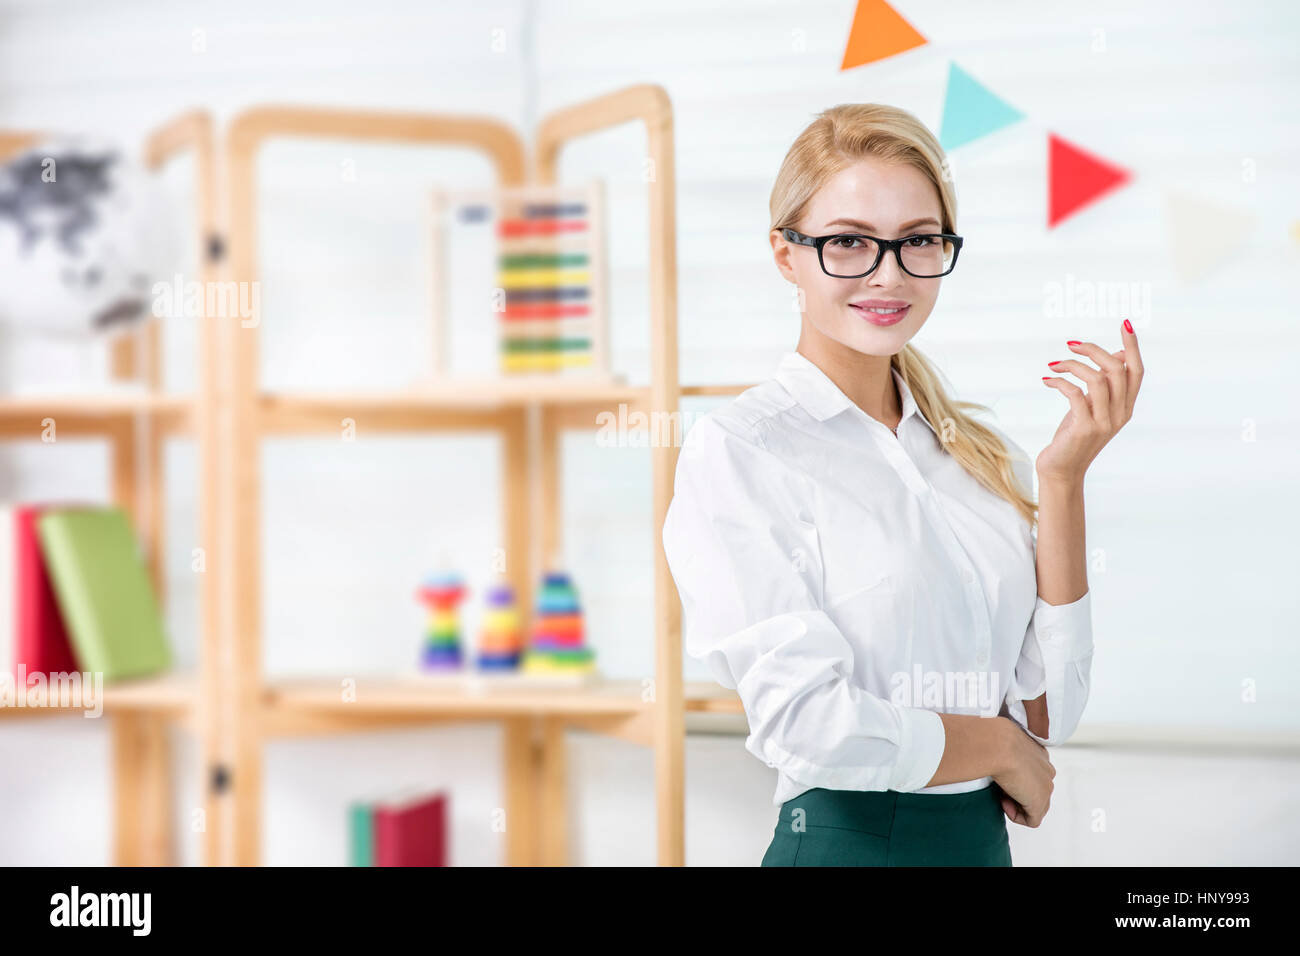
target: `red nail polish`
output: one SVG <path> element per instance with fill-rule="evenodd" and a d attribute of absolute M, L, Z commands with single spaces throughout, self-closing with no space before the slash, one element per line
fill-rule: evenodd
<path fill-rule="evenodd" d="M 1045 381 L 1047 381 L 1051 378 L 1048 376 L 1044 376 L 1041 378 Z"/>
<path fill-rule="evenodd" d="M 1063 360 L 1058 360 L 1047 363 L 1049 367 L 1053 367 L 1057 364 L 1061 364 L 1059 363 Z"/>
<path fill-rule="evenodd" d="M 1077 340 L 1068 340 L 1066 345 L 1075 346 L 1082 344 Z"/>
<path fill-rule="evenodd" d="M 1124 326 L 1127 332 L 1133 333 L 1133 329 L 1128 319 L 1124 319 Z"/>

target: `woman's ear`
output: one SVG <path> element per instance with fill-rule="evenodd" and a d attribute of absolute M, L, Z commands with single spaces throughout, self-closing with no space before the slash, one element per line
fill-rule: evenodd
<path fill-rule="evenodd" d="M 792 245 L 782 235 L 780 230 L 774 229 L 769 232 L 774 255 L 774 261 L 782 275 L 789 281 L 798 285 L 792 266 L 790 257 L 792 249 Z"/>

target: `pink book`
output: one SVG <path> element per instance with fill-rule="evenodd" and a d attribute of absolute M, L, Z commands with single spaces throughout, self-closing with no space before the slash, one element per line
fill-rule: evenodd
<path fill-rule="evenodd" d="M 448 797 L 445 790 L 410 798 L 377 803 L 374 808 L 375 866 L 447 866 L 447 813 Z"/>
<path fill-rule="evenodd" d="M 45 565 L 35 525 L 36 520 L 46 508 L 39 505 L 18 505 L 13 510 L 14 593 L 13 597 L 14 625 L 14 670 L 23 669 L 28 675 L 38 672 L 46 674 L 77 672 L 79 668 Z"/>

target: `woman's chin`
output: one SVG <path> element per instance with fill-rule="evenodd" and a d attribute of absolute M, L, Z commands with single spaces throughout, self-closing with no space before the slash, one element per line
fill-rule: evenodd
<path fill-rule="evenodd" d="M 820 323 L 810 320 L 810 324 L 824 337 L 859 353 L 877 356 L 892 356 L 901 350 L 920 328 L 911 315 L 892 325 L 880 326 L 862 319 L 857 311 L 849 307 L 850 315 L 843 321 L 832 323 Z"/>
<path fill-rule="evenodd" d="M 855 350 L 868 354 L 885 356 L 895 354 L 909 341 L 913 334 L 911 323 L 903 322 L 893 326 L 879 327 L 861 323 L 848 329 L 843 341 Z"/>

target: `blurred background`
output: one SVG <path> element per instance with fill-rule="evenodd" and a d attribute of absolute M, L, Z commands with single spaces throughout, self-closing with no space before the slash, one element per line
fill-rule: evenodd
<path fill-rule="evenodd" d="M 148 137 L 178 114 L 208 110 L 218 139 L 241 112 L 262 104 L 479 115 L 507 125 L 529 146 L 547 114 L 637 84 L 658 84 L 672 101 L 677 335 L 682 386 L 751 384 L 769 376 L 800 330 L 789 287 L 773 267 L 767 235 L 769 190 L 789 143 L 818 111 L 842 102 L 886 102 L 911 110 L 942 138 L 957 186 L 963 254 L 916 344 L 940 366 L 958 397 L 990 405 L 999 424 L 1034 456 L 1049 441 L 1067 406 L 1039 378 L 1072 337 L 1117 350 L 1122 319 L 1134 322 L 1148 370 L 1134 419 L 1091 466 L 1086 489 L 1095 650 L 1090 703 L 1075 738 L 1051 753 L 1058 770 L 1051 812 L 1038 830 L 1009 826 L 1016 865 L 1294 865 L 1300 850 L 1300 712 L 1297 571 L 1300 393 L 1294 368 L 1300 264 L 1300 11 L 1288 2 L 1127 3 L 711 0 L 640 2 L 100 2 L 0 0 L 0 133 L 42 132 L 122 144 L 137 160 Z M 391 675 L 415 665 L 428 618 L 414 591 L 435 570 L 457 568 L 470 591 L 460 621 L 471 645 L 505 534 L 501 505 L 511 463 L 491 434 L 366 432 L 273 436 L 260 441 L 261 678 Z M 417 385 L 432 373 L 434 297 L 427 202 L 432 188 L 489 189 L 494 168 L 472 150 L 326 138 L 269 141 L 256 160 L 261 388 L 273 392 L 352 393 Z M 444 793 L 448 864 L 506 863 L 502 723 L 478 720 L 269 737 L 261 751 L 259 863 L 343 866 L 354 859 L 353 803 L 404 792 Z M 560 460 L 562 563 L 581 597 L 585 634 L 603 677 L 640 684 L 655 676 L 653 449 L 598 442 L 594 430 L 564 432 Z M 6 502 L 114 500 L 110 444 L 89 434 L 42 442 L 40 396 L 118 391 L 111 337 L 66 303 L 67 323 L 21 320 L 25 282 L 9 272 L 0 384 L 12 423 L 0 440 L 0 494 Z M 78 713 L 0 718 L 0 863 L 101 865 L 118 861 L 112 716 L 88 722 Z M 609 368 L 634 387 L 650 383 L 654 351 L 646 127 L 632 122 L 576 141 L 561 152 L 558 181 L 603 183 Z M 688 865 L 757 865 L 772 833 L 774 772 L 745 752 L 743 712 L 686 714 L 684 859 Z M 573 727 L 565 734 L 563 855 L 576 865 L 653 865 L 658 857 L 654 750 Z M 203 580 L 193 567 L 206 507 L 196 437 L 177 433 L 161 443 L 162 608 L 175 673 L 200 668 Z M 197 219 L 194 156 L 184 153 L 149 177 L 158 194 L 138 253 L 167 276 L 197 277 L 207 246 Z M 201 733 L 167 723 L 167 835 L 176 864 L 203 862 L 201 815 L 208 781 Z M 194 395 L 205 356 L 194 316 L 157 317 L 161 392 Z M 453 309 L 446 354 L 453 370 L 482 373 L 494 362 L 495 326 Z M 685 395 L 681 411 L 702 414 L 727 395 Z M 686 659 L 685 680 L 707 683 L 708 671 Z"/>

